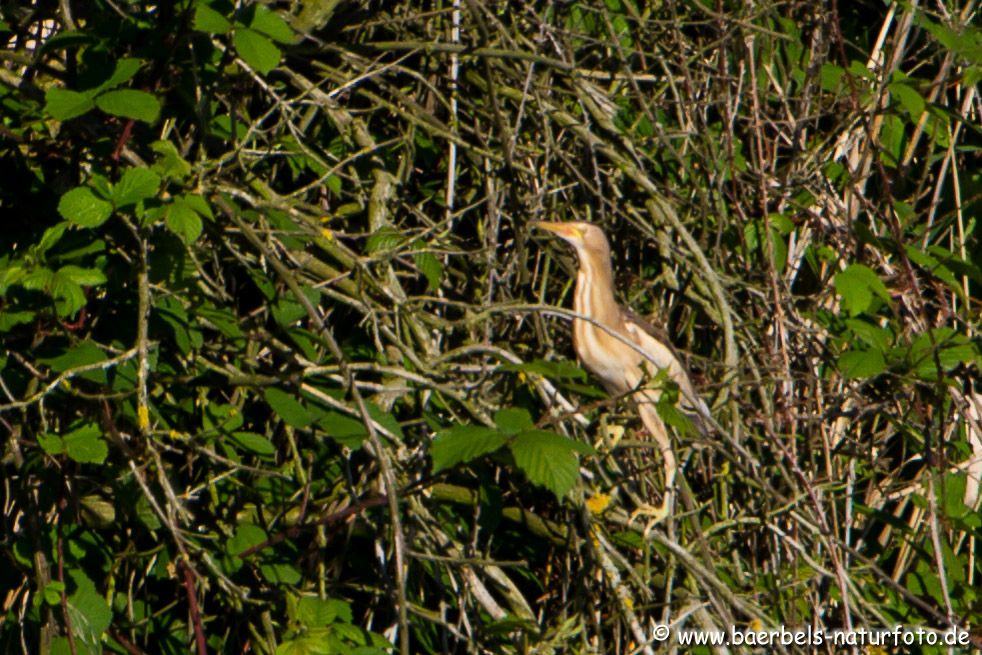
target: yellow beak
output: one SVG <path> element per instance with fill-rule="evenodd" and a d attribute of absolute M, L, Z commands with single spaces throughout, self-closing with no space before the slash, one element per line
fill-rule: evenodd
<path fill-rule="evenodd" d="M 548 222 L 536 221 L 531 224 L 534 228 L 543 229 L 547 231 L 552 232 L 565 239 L 583 239 L 582 231 L 570 223 L 558 222 Z"/>

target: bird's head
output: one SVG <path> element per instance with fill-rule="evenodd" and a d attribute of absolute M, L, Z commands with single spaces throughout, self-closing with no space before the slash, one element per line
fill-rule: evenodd
<path fill-rule="evenodd" d="M 547 222 L 535 221 L 532 226 L 554 233 L 560 237 L 575 248 L 581 261 L 585 258 L 596 258 L 601 261 L 609 261 L 610 255 L 610 246 L 604 233 L 598 226 L 585 222 Z"/>

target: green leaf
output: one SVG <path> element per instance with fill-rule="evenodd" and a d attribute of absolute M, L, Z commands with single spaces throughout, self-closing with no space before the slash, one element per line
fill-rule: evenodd
<path fill-rule="evenodd" d="M 574 453 L 578 450 L 575 442 L 555 433 L 534 430 L 520 433 L 510 446 L 516 464 L 525 474 L 531 482 L 542 486 L 553 492 L 556 497 L 561 499 L 572 489 L 579 477 L 579 469 L 578 460 Z"/>
<path fill-rule="evenodd" d="M 76 586 L 76 591 L 68 598 L 69 612 L 72 619 L 72 629 L 77 639 L 93 649 L 89 652 L 99 652 L 103 633 L 108 629 L 112 619 L 112 611 L 101 594 L 99 594 L 91 580 L 81 570 L 75 569 L 68 571 Z"/>
<path fill-rule="evenodd" d="M 141 61 L 134 58 L 122 58 L 116 62 L 114 71 L 110 78 L 98 86 L 92 93 L 98 93 L 112 89 L 129 80 L 137 73 L 141 65 Z"/>
<path fill-rule="evenodd" d="M 53 87 L 47 90 L 45 94 L 45 110 L 54 118 L 61 121 L 66 121 L 85 114 L 95 107 L 95 103 L 89 95 L 70 90 Z"/>
<path fill-rule="evenodd" d="M 979 361 L 979 351 L 970 338 L 963 334 L 956 333 L 954 329 L 946 327 L 940 327 L 918 335 L 911 344 L 910 353 L 912 365 L 917 375 L 926 380 L 936 380 L 939 374 L 938 365 L 944 373 L 950 372 L 960 364 L 967 364 Z"/>
<path fill-rule="evenodd" d="M 168 228 L 186 243 L 192 243 L 197 240 L 203 230 L 203 225 L 200 217 L 186 200 L 181 197 L 177 197 L 166 208 L 165 221 Z"/>
<path fill-rule="evenodd" d="M 315 409 L 317 415 L 316 424 L 332 439 L 342 445 L 353 449 L 360 447 L 368 436 L 368 431 L 362 421 L 335 411 Z"/>
<path fill-rule="evenodd" d="M 244 449 L 259 455 L 264 456 L 272 455 L 276 452 L 276 448 L 268 437 L 256 433 L 248 432 L 234 432 L 230 436 L 233 441 L 239 446 Z"/>
<path fill-rule="evenodd" d="M 67 434 L 62 437 L 67 455 L 73 460 L 80 463 L 86 463 L 103 464 L 108 454 L 108 446 L 102 435 L 100 428 L 94 423 L 89 423 Z"/>
<path fill-rule="evenodd" d="M 226 551 L 229 555 L 238 556 L 242 553 L 262 543 L 267 540 L 267 534 L 260 526 L 250 523 L 243 523 L 238 525 L 234 533 L 233 537 L 229 539 L 226 545 Z"/>
<path fill-rule="evenodd" d="M 520 408 L 510 407 L 506 407 L 497 411 L 494 417 L 494 421 L 499 430 L 508 435 L 513 435 L 522 431 L 534 429 L 534 423 L 528 411 Z"/>
<path fill-rule="evenodd" d="M 260 566 L 260 571 L 263 576 L 268 582 L 276 584 L 281 584 L 293 586 L 298 584 L 302 579 L 302 574 L 296 566 L 287 562 L 280 562 L 276 563 L 265 563 Z"/>
<path fill-rule="evenodd" d="M 141 201 L 155 197 L 161 184 L 161 177 L 149 168 L 141 167 L 127 169 L 117 184 L 112 189 L 112 199 L 117 208 L 135 204 Z"/>
<path fill-rule="evenodd" d="M 39 253 L 45 253 L 58 243 L 66 230 L 70 224 L 68 222 L 62 221 L 49 228 L 46 229 L 36 247 Z"/>
<path fill-rule="evenodd" d="M 433 462 L 434 474 L 463 462 L 470 461 L 482 455 L 496 451 L 507 443 L 509 436 L 489 427 L 469 425 L 458 425 L 437 434 L 433 441 L 430 451 Z"/>
<path fill-rule="evenodd" d="M 50 455 L 61 455 L 64 451 L 64 443 L 60 436 L 52 434 L 43 433 L 38 435 L 38 443 L 45 452 Z"/>
<path fill-rule="evenodd" d="M 822 89 L 826 91 L 833 92 L 837 92 L 845 71 L 841 66 L 828 63 L 824 63 L 821 67 L 820 72 L 820 81 Z"/>
<path fill-rule="evenodd" d="M 366 402 L 366 409 L 369 416 L 373 421 L 393 435 L 398 439 L 405 439 L 401 426 L 395 416 L 390 413 L 383 410 L 379 407 L 371 402 Z"/>
<path fill-rule="evenodd" d="M 419 269 L 427 279 L 427 290 L 431 292 L 435 291 L 439 288 L 443 273 L 443 265 L 436 256 L 429 252 L 419 252 L 414 255 L 414 262 Z"/>
<path fill-rule="evenodd" d="M 60 373 L 70 369 L 96 363 L 104 360 L 108 357 L 100 347 L 91 341 L 83 341 L 62 354 L 51 358 L 44 358 L 37 360 L 42 364 L 46 365 L 55 373 Z"/>
<path fill-rule="evenodd" d="M 365 250 L 365 254 L 371 255 L 379 252 L 391 250 L 395 248 L 405 241 L 405 236 L 395 228 L 388 225 L 381 227 L 366 238 Z"/>
<path fill-rule="evenodd" d="M 893 83 L 889 85 L 890 92 L 898 99 L 913 121 L 919 119 L 925 108 L 925 101 L 918 91 L 912 87 L 901 83 Z"/>
<path fill-rule="evenodd" d="M 296 41 L 296 37 L 293 31 L 282 17 L 277 13 L 262 5 L 256 5 L 254 15 L 249 27 L 254 30 L 261 33 L 282 44 L 291 44 Z"/>
<path fill-rule="evenodd" d="M 209 204 L 203 196 L 195 194 L 183 194 L 181 197 L 193 210 L 201 216 L 210 220 L 214 220 L 214 215 Z"/>
<path fill-rule="evenodd" d="M 266 75 L 279 64 L 281 54 L 279 50 L 270 39 L 257 32 L 247 28 L 240 28 L 235 31 L 233 39 L 236 51 L 246 63 L 262 75 Z"/>
<path fill-rule="evenodd" d="M 155 96 L 147 92 L 133 89 L 123 89 L 108 92 L 96 98 L 96 105 L 103 111 L 111 115 L 143 121 L 151 124 L 156 121 L 160 111 L 160 102 Z"/>
<path fill-rule="evenodd" d="M 66 589 L 65 583 L 58 581 L 50 581 L 45 587 L 43 591 L 44 600 L 48 605 L 53 606 L 60 604 L 61 599 L 61 595 Z"/>
<path fill-rule="evenodd" d="M 193 30 L 204 32 L 211 34 L 224 34 L 231 30 L 232 26 L 231 22 L 224 16 L 204 3 L 199 3 L 196 9 L 193 24 Z"/>
<path fill-rule="evenodd" d="M 905 123 L 899 116 L 890 114 L 884 117 L 880 135 L 880 144 L 883 150 L 883 160 L 885 164 L 892 167 L 896 167 L 900 161 L 903 148 L 903 144 L 905 133 Z"/>
<path fill-rule="evenodd" d="M 838 359 L 837 365 L 843 376 L 849 379 L 865 379 L 874 377 L 886 370 L 886 366 L 883 351 L 872 349 L 870 350 L 849 350 L 841 354 Z"/>
<path fill-rule="evenodd" d="M 297 428 L 303 428 L 309 425 L 312 419 L 309 413 L 294 396 L 271 386 L 264 391 L 264 396 L 268 405 L 272 408 L 279 418 L 292 427 Z"/>
<path fill-rule="evenodd" d="M 508 363 L 500 366 L 498 370 L 514 372 L 534 373 L 554 380 L 573 379 L 584 381 L 588 378 L 586 372 L 573 362 L 565 360 L 555 361 L 549 361 L 541 359 L 538 359 L 523 363 Z"/>
<path fill-rule="evenodd" d="M 0 332 L 8 332 L 17 326 L 32 323 L 35 317 L 35 312 L 26 310 L 24 311 L 0 311 Z"/>
<path fill-rule="evenodd" d="M 885 302 L 889 302 L 890 298 L 887 288 L 873 270 L 861 264 L 851 264 L 845 269 L 835 275 L 834 282 L 835 287 L 842 300 L 842 306 L 852 317 L 866 312 L 870 307 L 875 295 Z"/>
<path fill-rule="evenodd" d="M 160 140 L 151 144 L 151 148 L 158 156 L 152 168 L 164 178 L 178 180 L 182 179 L 191 173 L 192 168 L 190 163 L 185 160 L 181 155 L 174 144 L 169 141 Z"/>
<path fill-rule="evenodd" d="M 870 347 L 880 351 L 884 351 L 889 347 L 893 337 L 892 333 L 888 329 L 880 327 L 862 319 L 846 319 L 845 324 L 851 330 L 853 334 Z"/>
<path fill-rule="evenodd" d="M 339 605 L 346 606 L 342 601 L 321 599 L 316 597 L 306 596 L 299 600 L 297 611 L 297 621 L 308 628 L 324 627 L 334 622 L 338 615 Z M 350 616 L 350 607 L 348 611 Z"/>
<path fill-rule="evenodd" d="M 110 217 L 113 209 L 112 204 L 96 196 L 90 187 L 82 186 L 70 190 L 61 197 L 58 206 L 59 213 L 66 219 L 76 225 L 89 228 L 98 227 Z"/>
<path fill-rule="evenodd" d="M 104 284 L 108 281 L 104 273 L 98 269 L 88 269 L 73 265 L 68 265 L 59 269 L 56 275 L 64 276 L 76 284 L 82 286 L 95 286 Z"/>

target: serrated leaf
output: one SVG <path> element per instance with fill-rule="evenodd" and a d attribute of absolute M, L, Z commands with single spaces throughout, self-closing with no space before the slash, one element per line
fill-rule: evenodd
<path fill-rule="evenodd" d="M 40 363 L 47 366 L 55 373 L 60 373 L 67 370 L 96 363 L 104 360 L 108 357 L 101 348 L 91 341 L 84 341 L 73 347 L 64 353 L 55 357 L 38 359 Z"/>
<path fill-rule="evenodd" d="M 282 17 L 277 13 L 262 5 L 256 5 L 254 15 L 249 27 L 254 30 L 261 33 L 282 44 L 290 44 L 296 42 L 296 37 L 293 31 Z"/>
<path fill-rule="evenodd" d="M 386 225 L 381 227 L 366 238 L 365 253 L 370 255 L 379 252 L 393 249 L 405 241 L 405 236 L 394 227 Z"/>
<path fill-rule="evenodd" d="M 337 615 L 337 603 L 340 601 L 320 599 L 316 597 L 306 596 L 299 600 L 297 610 L 297 621 L 308 628 L 323 627 L 333 623 Z"/>
<path fill-rule="evenodd" d="M 868 311 L 875 295 L 889 303 L 889 292 L 873 270 L 861 264 L 852 264 L 834 276 L 834 285 L 842 300 L 842 306 L 852 317 Z"/>
<path fill-rule="evenodd" d="M 64 443 L 60 436 L 46 433 L 38 434 L 38 443 L 45 452 L 50 455 L 61 455 L 64 451 Z"/>
<path fill-rule="evenodd" d="M 896 115 L 891 114 L 884 117 L 882 124 L 879 141 L 883 151 L 883 160 L 885 164 L 892 167 L 896 167 L 900 161 L 903 148 L 903 144 L 905 133 L 905 124 L 902 118 Z"/>
<path fill-rule="evenodd" d="M 236 51 L 248 65 L 262 75 L 266 75 L 279 64 L 281 52 L 268 37 L 248 28 L 240 28 L 235 31 L 233 39 Z"/>
<path fill-rule="evenodd" d="M 76 591 L 68 599 L 69 611 L 72 618 L 72 629 L 77 639 L 90 646 L 94 649 L 98 647 L 101 642 L 102 634 L 108 629 L 112 619 L 112 613 L 110 608 L 103 597 L 99 594 L 91 580 L 81 570 L 75 569 L 68 571 L 76 586 Z"/>
<path fill-rule="evenodd" d="M 386 430 L 399 440 L 404 439 L 404 435 L 400 424 L 393 414 L 382 409 L 373 403 L 367 401 L 366 409 L 369 416 L 373 421 Z"/>
<path fill-rule="evenodd" d="M 429 252 L 419 252 L 414 255 L 414 262 L 419 269 L 427 279 L 427 289 L 430 293 L 439 289 L 443 273 L 443 265 L 436 256 Z"/>
<path fill-rule="evenodd" d="M 561 499 L 572 489 L 579 477 L 578 458 L 574 455 L 577 450 L 572 440 L 553 433 L 542 431 L 528 431 L 519 434 L 511 444 L 510 448 L 516 464 L 531 482 L 540 485 L 553 492 L 556 497 Z"/>
<path fill-rule="evenodd" d="M 267 538 L 267 534 L 260 526 L 250 523 L 241 523 L 237 527 L 232 538 L 229 539 L 226 545 L 226 552 L 230 555 L 237 556 L 246 551 L 264 542 Z"/>
<path fill-rule="evenodd" d="M 294 396 L 271 386 L 264 391 L 264 396 L 267 403 L 284 422 L 295 428 L 303 428 L 309 425 L 312 420 L 310 414 Z"/>
<path fill-rule="evenodd" d="M 214 215 L 206 199 L 200 195 L 194 194 L 183 194 L 181 197 L 193 210 L 201 216 L 210 220 L 214 220 Z"/>
<path fill-rule="evenodd" d="M 845 324 L 860 340 L 869 346 L 880 351 L 884 351 L 889 347 L 892 336 L 889 330 L 883 328 L 861 319 L 846 319 Z"/>
<path fill-rule="evenodd" d="M 979 361 L 979 351 L 970 338 L 965 335 L 957 333 L 952 328 L 940 327 L 918 335 L 911 345 L 911 359 L 914 370 L 922 379 L 935 380 L 939 376 L 938 365 L 944 373 L 950 372 L 960 364 L 967 364 Z"/>
<path fill-rule="evenodd" d="M 510 435 L 516 434 L 522 431 L 534 429 L 534 423 L 528 411 L 522 408 L 506 407 L 497 411 L 494 416 L 494 422 L 498 429 L 504 433 Z"/>
<path fill-rule="evenodd" d="M 882 350 L 849 350 L 841 354 L 838 359 L 837 365 L 843 376 L 849 379 L 868 379 L 880 374 L 887 368 Z"/>
<path fill-rule="evenodd" d="M 47 90 L 45 94 L 45 110 L 54 118 L 61 121 L 66 121 L 85 114 L 96 106 L 94 100 L 88 95 L 70 90 L 53 87 Z"/>
<path fill-rule="evenodd" d="M 95 423 L 90 423 L 62 436 L 66 454 L 73 460 L 80 463 L 87 463 L 102 464 L 108 454 L 108 446 L 102 435 L 100 428 Z"/>
<path fill-rule="evenodd" d="M 92 94 L 109 90 L 116 87 L 132 78 L 138 71 L 141 65 L 140 60 L 133 58 L 122 58 L 116 62 L 114 71 L 110 78 L 98 86 Z"/>
<path fill-rule="evenodd" d="M 156 121 L 160 111 L 160 101 L 153 95 L 144 91 L 133 89 L 123 89 L 106 92 L 96 98 L 96 105 L 103 111 L 111 115 L 143 121 L 151 124 Z"/>
<path fill-rule="evenodd" d="M 912 87 L 901 83 L 894 83 L 889 85 L 890 92 L 896 97 L 913 120 L 918 120 L 925 108 L 925 101 L 918 91 Z"/>
<path fill-rule="evenodd" d="M 360 447 L 368 436 L 368 432 L 363 422 L 359 420 L 332 410 L 317 410 L 316 423 L 330 438 L 342 445 L 354 449 Z"/>
<path fill-rule="evenodd" d="M 224 16 L 204 3 L 199 3 L 196 8 L 193 23 L 193 30 L 204 32 L 211 34 L 224 34 L 231 30 L 232 26 L 231 22 Z"/>
<path fill-rule="evenodd" d="M 59 581 L 52 581 L 46 585 L 43 591 L 44 601 L 51 606 L 59 605 L 61 598 L 61 594 L 65 591 L 66 587 L 64 583 Z"/>
<path fill-rule="evenodd" d="M 485 454 L 493 452 L 499 449 L 507 443 L 509 436 L 493 428 L 483 426 L 465 425 L 459 425 L 438 433 L 434 439 L 430 449 L 434 473 L 439 472 L 460 463 L 470 461 Z"/>
<path fill-rule="evenodd" d="M 141 201 L 155 197 L 159 189 L 161 182 L 160 176 L 148 168 L 142 167 L 128 168 L 112 190 L 112 198 L 117 208 L 135 204 Z"/>
<path fill-rule="evenodd" d="M 503 371 L 533 373 L 555 380 L 569 379 L 586 380 L 587 376 L 586 372 L 574 363 L 566 360 L 554 361 L 549 361 L 541 359 L 537 359 L 529 362 L 519 363 L 509 363 L 501 365 L 498 369 Z"/>
<path fill-rule="evenodd" d="M 242 448 L 249 451 L 262 456 L 266 456 L 274 454 L 277 451 L 274 445 L 268 437 L 256 433 L 248 432 L 233 432 L 230 436 L 233 441 Z"/>
<path fill-rule="evenodd" d="M 82 517 L 88 527 L 106 528 L 112 525 L 116 518 L 115 504 L 96 494 L 83 496 L 79 501 L 79 505 Z"/>
<path fill-rule="evenodd" d="M 67 265 L 58 270 L 57 275 L 64 276 L 76 284 L 83 286 L 95 286 L 104 284 L 108 281 L 104 273 L 98 269 L 88 269 L 73 265 Z"/>
<path fill-rule="evenodd" d="M 44 253 L 57 244 L 63 235 L 70 223 L 63 221 L 45 230 L 37 246 L 38 253 Z"/>
<path fill-rule="evenodd" d="M 58 204 L 58 210 L 61 215 L 70 222 L 79 226 L 92 228 L 99 226 L 109 218 L 113 210 L 112 204 L 96 196 L 92 189 L 86 186 L 81 186 L 70 190 L 63 195 Z"/>
<path fill-rule="evenodd" d="M 183 198 L 177 197 L 167 207 L 165 215 L 165 221 L 168 228 L 186 243 L 192 243 L 197 240 L 203 230 L 201 218 Z"/>
<path fill-rule="evenodd" d="M 72 316 L 86 304 L 86 298 L 82 286 L 67 277 L 56 272 L 50 278 L 50 282 L 47 290 L 54 300 L 57 313 L 60 317 Z"/>
<path fill-rule="evenodd" d="M 267 581 L 274 584 L 297 585 L 302 579 L 302 575 L 296 566 L 287 562 L 280 562 L 278 563 L 265 563 L 260 566 L 260 572 Z"/>
<path fill-rule="evenodd" d="M 163 177 L 169 179 L 181 179 L 189 175 L 192 169 L 191 164 L 184 159 L 174 144 L 168 141 L 161 140 L 153 143 L 151 148 L 158 156 L 152 168 Z"/>
<path fill-rule="evenodd" d="M 8 332 L 17 326 L 32 323 L 36 314 L 32 311 L 24 310 L 26 311 L 0 311 L 0 332 Z"/>

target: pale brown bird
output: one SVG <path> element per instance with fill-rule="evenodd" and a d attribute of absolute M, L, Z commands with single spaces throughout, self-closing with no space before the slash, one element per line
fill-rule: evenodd
<path fill-rule="evenodd" d="M 573 307 L 575 312 L 585 318 L 573 318 L 573 340 L 574 350 L 586 369 L 598 378 L 609 393 L 614 396 L 629 395 L 635 403 L 643 423 L 661 451 L 665 473 L 665 502 L 661 511 L 670 512 L 677 464 L 666 427 L 655 406 L 662 392 L 658 385 L 644 385 L 645 381 L 654 378 L 662 369 L 680 389 L 680 407 L 692 416 L 693 423 L 704 432 L 703 418 L 710 419 L 709 409 L 695 391 L 689 376 L 668 341 L 649 324 L 615 301 L 610 245 L 603 231 L 595 225 L 583 222 L 535 222 L 532 226 L 555 233 L 575 248 L 579 262 Z"/>

